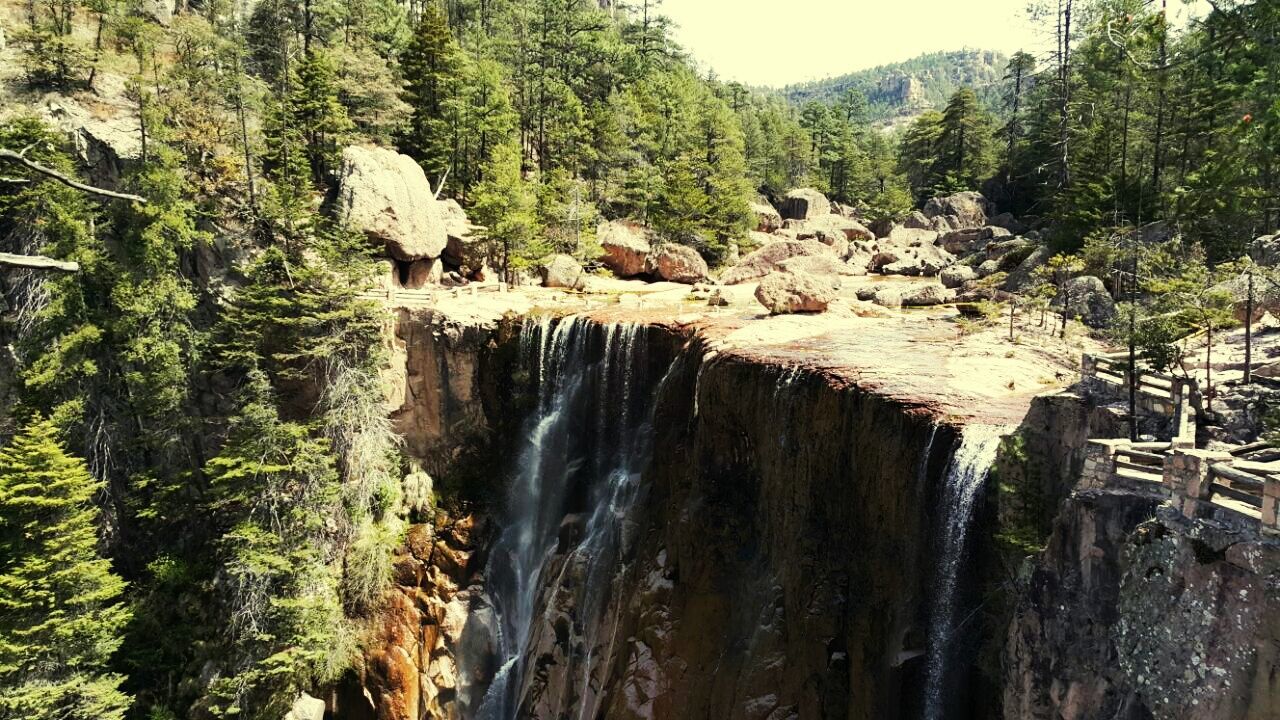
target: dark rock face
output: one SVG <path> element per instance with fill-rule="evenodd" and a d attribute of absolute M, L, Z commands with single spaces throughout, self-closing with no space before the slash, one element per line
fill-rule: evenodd
<path fill-rule="evenodd" d="M 752 363 L 751 359 L 725 357 L 688 365 L 665 384 L 657 403 L 652 463 L 644 473 L 644 496 L 624 523 L 628 540 L 604 610 L 595 620 L 535 628 L 521 717 L 552 718 L 575 707 L 594 717 L 841 718 L 906 718 L 917 700 L 930 562 L 928 496 L 951 451 L 952 431 L 933 427 L 929 408 L 896 405 L 852 387 L 834 386 L 822 376 Z M 552 618 L 579 618 L 572 607 L 557 605 L 571 594 L 544 588 L 543 597 Z M 554 558 L 548 574 L 572 583 L 581 571 Z M 564 697 L 565 678 L 590 677 L 589 691 Z"/>
<path fill-rule="evenodd" d="M 1077 493 L 1063 505 L 1050 543 L 1034 571 L 1009 632 L 1005 662 L 1004 717 L 1010 720 L 1072 718 L 1083 720 L 1123 718 L 1185 719 L 1272 718 L 1280 711 L 1280 601 L 1274 590 L 1280 579 L 1280 543 L 1230 533 L 1210 521 L 1187 521 L 1170 508 L 1158 508 L 1163 496 L 1091 491 Z"/>

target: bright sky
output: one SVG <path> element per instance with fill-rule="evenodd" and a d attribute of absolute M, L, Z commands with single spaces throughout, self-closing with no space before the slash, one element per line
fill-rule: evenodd
<path fill-rule="evenodd" d="M 911 58 L 926 52 L 969 48 L 1001 51 L 1008 54 L 1025 48 L 1033 52 L 1042 47 L 1052 47 L 1052 40 L 1026 20 L 1026 0 L 782 0 L 665 0 L 659 9 L 677 24 L 676 39 L 690 52 L 703 70 L 713 69 L 722 78 L 754 85 L 775 86 L 823 78 Z M 1170 11 L 1178 16 L 1186 12 L 1182 0 L 1170 0 Z"/>
<path fill-rule="evenodd" d="M 721 78 L 757 85 L 776 86 L 822 78 L 912 58 L 924 52 L 970 48 L 998 50 L 1008 53 L 1037 43 L 1036 33 L 1025 20 L 1025 0 L 720 0 L 665 0 L 660 10 L 677 24 L 676 39 L 693 55 L 703 69 L 714 69 Z"/>

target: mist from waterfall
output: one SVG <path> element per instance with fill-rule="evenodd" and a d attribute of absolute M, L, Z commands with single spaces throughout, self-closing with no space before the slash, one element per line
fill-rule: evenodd
<path fill-rule="evenodd" d="M 650 457 L 652 404 L 662 383 L 647 377 L 648 365 L 640 324 L 596 324 L 577 317 L 526 323 L 521 336 L 521 368 L 530 373 L 538 402 L 526 425 L 522 445 L 512 469 L 501 532 L 488 562 L 488 583 L 496 619 L 493 639 L 500 665 L 479 703 L 465 714 L 477 720 L 510 720 L 520 715 L 530 639 L 546 610 L 538 601 L 553 591 L 573 592 L 576 628 L 589 627 L 606 608 L 613 578 L 618 575 L 626 542 L 627 516 L 639 493 L 639 474 Z M 580 699 L 575 712 L 586 712 L 591 662 L 588 656 L 582 664 L 584 677 L 572 679 L 573 687 L 564 689 L 563 697 Z M 560 576 L 573 564 L 583 569 L 571 580 Z M 547 571 L 560 567 L 554 578 Z"/>
<path fill-rule="evenodd" d="M 958 648 L 955 643 L 969 617 L 961 617 L 961 574 L 968 557 L 967 542 L 973 521 L 976 500 L 980 497 L 1003 435 L 1010 429 L 997 426 L 966 426 L 945 474 L 938 525 L 939 530 L 937 558 L 933 579 L 934 597 L 929 619 L 924 714 L 925 720 L 945 720 L 955 684 L 954 669 Z"/>

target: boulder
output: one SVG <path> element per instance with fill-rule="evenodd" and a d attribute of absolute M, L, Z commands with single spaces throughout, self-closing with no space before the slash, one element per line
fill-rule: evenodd
<path fill-rule="evenodd" d="M 1249 248 L 1249 255 L 1258 264 L 1269 267 L 1280 264 L 1280 233 L 1261 236 L 1253 241 Z"/>
<path fill-rule="evenodd" d="M 1013 235 L 1019 235 L 1027 231 L 1029 228 L 1010 213 L 1006 212 L 991 217 L 988 221 L 990 225 L 1006 229 Z"/>
<path fill-rule="evenodd" d="M 901 289 L 893 287 L 880 287 L 871 294 L 870 300 L 876 304 L 885 307 L 894 308 L 902 306 L 902 302 L 903 294 Z"/>
<path fill-rule="evenodd" d="M 967 282 L 977 279 L 978 275 L 974 268 L 966 265 L 954 264 L 940 271 L 939 279 L 943 286 L 947 288 L 958 288 L 962 286 Z"/>
<path fill-rule="evenodd" d="M 707 305 L 711 307 L 725 307 L 730 305 L 730 301 L 724 294 L 721 289 L 717 288 L 708 295 Z"/>
<path fill-rule="evenodd" d="M 949 232 L 958 229 L 958 222 L 953 218 L 949 216 L 937 216 L 930 219 L 930 228 L 941 234 Z"/>
<path fill-rule="evenodd" d="M 1062 311 L 1065 305 L 1065 312 L 1068 317 L 1078 318 L 1086 325 L 1093 328 L 1105 327 L 1115 315 L 1115 303 L 1101 279 L 1093 276 L 1082 276 L 1068 280 L 1051 303 L 1051 307 Z"/>
<path fill-rule="evenodd" d="M 750 231 L 747 237 L 747 247 L 753 250 L 773 242 L 784 239 L 776 235 L 764 233 L 756 231 Z"/>
<path fill-rule="evenodd" d="M 935 231 L 922 229 L 915 229 L 904 227 L 899 227 L 892 230 L 886 239 L 890 242 L 906 246 L 917 246 L 932 245 L 938 240 L 938 235 Z"/>
<path fill-rule="evenodd" d="M 1054 253 L 1046 246 L 1038 246 L 1019 263 L 1016 268 L 1010 271 L 1002 287 L 1005 291 L 1014 292 L 1019 292 L 1030 286 L 1034 279 L 1034 273 L 1037 268 L 1045 264 Z"/>
<path fill-rule="evenodd" d="M 470 275 L 479 271 L 490 262 L 488 243 L 481 237 L 471 233 L 474 228 L 468 220 L 463 208 L 454 199 L 447 199 L 438 204 L 445 227 L 447 239 L 445 247 L 440 256 L 447 263 L 460 269 L 463 275 Z"/>
<path fill-rule="evenodd" d="M 326 708 L 326 704 L 324 700 L 313 697 L 304 692 L 294 701 L 289 712 L 284 715 L 284 720 L 324 720 Z"/>
<path fill-rule="evenodd" d="M 779 209 L 782 218 L 789 219 L 806 220 L 813 217 L 831 214 L 831 204 L 825 195 L 815 189 L 809 188 L 800 188 L 788 192 Z"/>
<path fill-rule="evenodd" d="M 398 260 L 407 261 L 439 257 L 447 244 L 446 228 L 440 209 L 421 166 L 410 157 L 384 148 L 353 146 L 343 150 L 336 206 L 339 217 L 349 226 L 379 243 L 385 244 L 390 254 Z"/>
<path fill-rule="evenodd" d="M 867 227 L 872 231 L 876 238 L 884 238 L 889 236 L 892 231 L 897 225 L 891 219 L 883 218 L 872 222 Z"/>
<path fill-rule="evenodd" d="M 945 248 L 948 252 L 959 255 L 967 254 L 985 248 L 991 240 L 1011 237 L 1011 233 L 1003 228 L 992 226 L 983 226 L 983 227 L 954 230 L 942 235 L 937 242 Z"/>
<path fill-rule="evenodd" d="M 544 261 L 540 268 L 542 286 L 550 288 L 562 288 L 580 290 L 585 287 L 586 275 L 584 269 L 572 256 L 564 254 L 556 254 Z"/>
<path fill-rule="evenodd" d="M 443 275 L 443 265 L 441 260 L 437 259 L 424 258 L 412 262 L 409 266 L 407 277 L 403 288 L 414 290 L 423 288 L 429 285 L 434 285 L 439 283 Z"/>
<path fill-rule="evenodd" d="M 923 245 L 923 246 L 903 248 L 895 252 L 885 254 L 893 254 L 898 259 L 887 263 L 880 263 L 878 270 L 885 274 L 891 274 L 913 276 L 930 276 L 939 274 L 942 270 L 955 262 L 955 258 L 941 248 L 933 245 Z"/>
<path fill-rule="evenodd" d="M 647 229 L 636 224 L 623 221 L 611 221 L 600 224 L 597 230 L 597 239 L 604 251 L 600 261 L 618 277 L 632 277 L 649 271 L 649 256 L 652 249 Z"/>
<path fill-rule="evenodd" d="M 987 224 L 987 218 L 995 208 L 981 193 L 969 191 L 931 198 L 922 210 L 927 217 L 947 216 L 953 218 L 957 229 L 980 227 Z"/>
<path fill-rule="evenodd" d="M 728 285 L 754 281 L 780 269 L 779 263 L 793 257 L 808 255 L 826 255 L 835 256 L 834 251 L 828 246 L 813 240 L 802 241 L 796 240 L 780 240 L 768 244 L 742 258 L 740 263 L 726 271 L 721 278 L 722 283 Z"/>
<path fill-rule="evenodd" d="M 766 276 L 760 283 L 755 292 L 756 299 L 769 310 L 770 314 L 781 314 L 803 312 L 823 312 L 836 297 L 838 286 L 834 278 L 784 272 L 774 272 Z"/>
<path fill-rule="evenodd" d="M 845 262 L 834 256 L 825 254 L 821 255 L 808 255 L 789 258 L 779 263 L 779 268 L 783 271 L 800 274 L 840 277 L 865 275 L 867 271 L 865 266 L 860 268 Z"/>
<path fill-rule="evenodd" d="M 979 264 L 976 270 L 978 278 L 985 278 L 996 273 L 1001 271 L 1001 259 L 988 259 Z"/>
<path fill-rule="evenodd" d="M 903 306 L 914 307 L 934 306 L 952 301 L 955 293 L 940 284 L 929 284 L 925 285 L 913 286 L 903 292 L 901 300 Z"/>
<path fill-rule="evenodd" d="M 693 248 L 673 243 L 663 243 L 649 259 L 650 272 L 663 280 L 686 284 L 693 284 L 705 280 L 708 276 L 708 267 L 706 262 Z"/>
<path fill-rule="evenodd" d="M 768 233 L 772 232 L 782 227 L 783 219 L 781 215 L 765 198 L 760 198 L 751 203 L 750 207 L 756 218 L 756 231 Z"/>
<path fill-rule="evenodd" d="M 932 219 L 925 215 L 921 211 L 915 210 L 902 223 L 903 227 L 912 229 L 929 230 L 934 229 Z"/>

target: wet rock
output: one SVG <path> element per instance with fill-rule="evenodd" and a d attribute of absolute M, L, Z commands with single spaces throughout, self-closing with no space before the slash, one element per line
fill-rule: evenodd
<path fill-rule="evenodd" d="M 650 271 L 660 279 L 683 284 L 693 284 L 707 279 L 708 273 L 707 263 L 693 248 L 673 243 L 663 243 L 649 259 Z"/>
<path fill-rule="evenodd" d="M 649 255 L 652 250 L 649 231 L 640 225 L 624 221 L 615 220 L 601 224 L 597 230 L 597 239 L 604 252 L 601 262 L 619 277 L 631 277 L 649 272 Z"/>
<path fill-rule="evenodd" d="M 755 292 L 756 299 L 769 310 L 770 314 L 783 314 L 803 312 L 823 312 L 835 298 L 838 288 L 836 282 L 829 277 L 783 272 L 775 272 L 765 277 L 760 283 Z"/>
<path fill-rule="evenodd" d="M 586 282 L 586 276 L 583 267 L 571 256 L 564 254 L 557 254 L 543 262 L 539 269 L 543 287 L 579 290 L 584 289 Z"/>
<path fill-rule="evenodd" d="M 409 157 L 384 148 L 353 146 L 343 150 L 337 201 L 337 214 L 347 225 L 386 246 L 389 253 L 398 260 L 407 261 L 439 257 L 447 244 L 446 226 L 425 174 L 419 164 Z"/>

